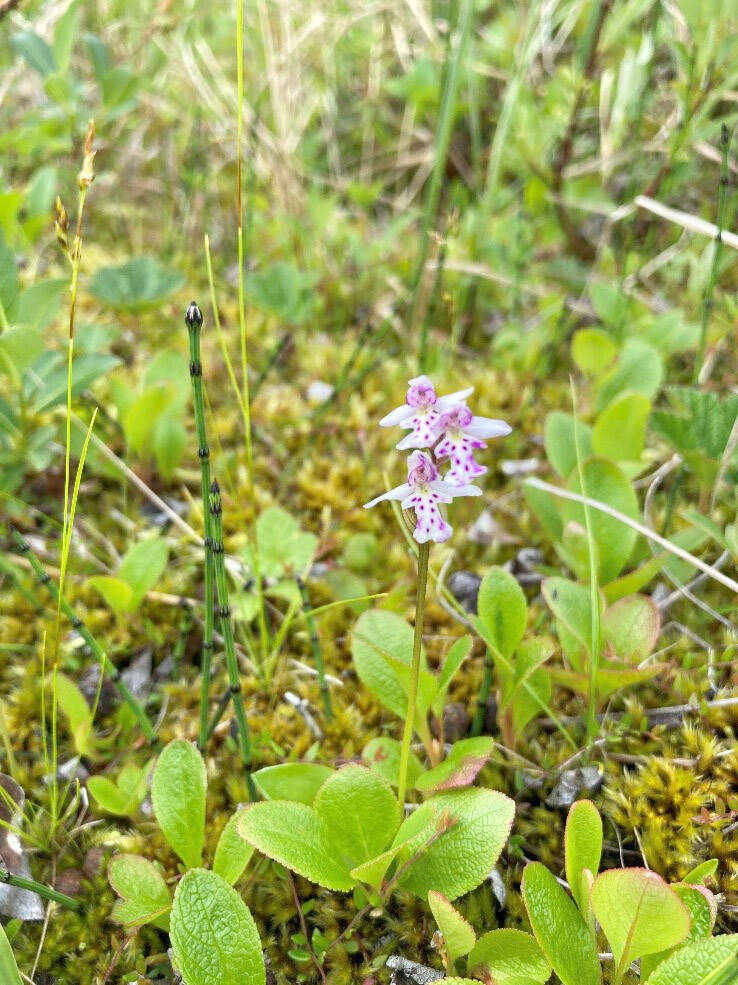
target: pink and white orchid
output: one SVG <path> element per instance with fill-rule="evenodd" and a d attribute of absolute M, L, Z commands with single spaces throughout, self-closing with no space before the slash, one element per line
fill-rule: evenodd
<path fill-rule="evenodd" d="M 407 482 L 377 497 L 364 506 L 370 508 L 384 500 L 401 500 L 402 509 L 414 510 L 416 517 L 416 525 L 413 536 L 420 543 L 431 541 L 440 543 L 449 539 L 453 530 L 440 513 L 439 504 L 449 504 L 455 497 L 476 496 L 481 495 L 482 491 L 474 485 L 453 484 L 441 479 L 439 471 L 430 457 L 422 451 L 416 450 L 408 458 L 408 477 Z"/>
<path fill-rule="evenodd" d="M 473 387 L 439 398 L 431 381 L 427 376 L 420 376 L 410 380 L 405 404 L 395 409 L 380 420 L 379 424 L 384 427 L 399 426 L 412 431 L 395 446 L 400 450 L 412 448 L 429 448 L 440 435 L 439 421 L 443 412 L 455 404 L 460 403 L 473 392 Z"/>
<path fill-rule="evenodd" d="M 469 408 L 461 403 L 446 410 L 440 415 L 438 426 L 443 438 L 434 448 L 434 454 L 437 460 L 448 458 L 451 467 L 444 477 L 446 482 L 461 486 L 473 479 L 486 473 L 488 468 L 477 463 L 474 458 L 474 449 L 482 449 L 487 447 L 485 439 L 509 435 L 511 428 L 504 421 L 475 416 Z"/>

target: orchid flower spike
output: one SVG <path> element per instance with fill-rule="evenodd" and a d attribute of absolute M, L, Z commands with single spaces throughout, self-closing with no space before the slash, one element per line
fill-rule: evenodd
<path fill-rule="evenodd" d="M 482 491 L 474 485 L 453 484 L 441 479 L 439 471 L 430 457 L 422 451 L 416 450 L 409 456 L 407 482 L 383 494 L 366 504 L 364 508 L 370 508 L 384 500 L 401 500 L 402 509 L 414 510 L 417 522 L 413 535 L 418 543 L 430 541 L 440 543 L 449 539 L 453 530 L 440 513 L 439 504 L 449 504 L 455 497 L 474 496 L 481 495 Z"/>
<path fill-rule="evenodd" d="M 469 408 L 463 404 L 458 404 L 446 410 L 439 417 L 438 426 L 442 434 L 442 440 L 433 448 L 436 459 L 448 458 L 451 467 L 444 477 L 446 482 L 461 486 L 473 479 L 486 473 L 488 468 L 477 463 L 474 458 L 474 449 L 482 449 L 487 447 L 485 439 L 505 436 L 512 432 L 510 426 L 501 420 L 474 416 Z"/>
<path fill-rule="evenodd" d="M 412 448 L 429 448 L 441 434 L 439 423 L 442 414 L 449 408 L 462 402 L 473 392 L 473 387 L 439 398 L 431 381 L 427 376 L 420 376 L 410 380 L 405 403 L 382 418 L 379 423 L 383 427 L 399 426 L 412 431 L 395 446 L 400 450 Z"/>

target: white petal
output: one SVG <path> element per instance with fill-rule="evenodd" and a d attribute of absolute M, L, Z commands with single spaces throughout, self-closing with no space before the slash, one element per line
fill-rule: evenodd
<path fill-rule="evenodd" d="M 432 431 L 432 436 L 430 441 L 424 441 L 422 437 L 417 432 L 417 430 L 413 430 L 410 434 L 406 435 L 395 447 L 399 450 L 416 449 L 422 449 L 430 447 L 436 439 L 437 435 L 435 431 Z"/>
<path fill-rule="evenodd" d="M 462 403 L 473 393 L 474 387 L 469 388 L 449 394 L 439 398 L 434 406 L 438 411 L 442 411 L 456 404 Z"/>
<path fill-rule="evenodd" d="M 432 387 L 433 386 L 432 382 L 428 376 L 424 375 L 421 375 L 408 381 L 409 386 L 420 385 Z"/>
<path fill-rule="evenodd" d="M 409 495 L 412 489 L 409 483 L 405 483 L 377 497 L 368 503 L 364 504 L 364 508 L 370 508 L 382 501 L 389 500 L 403 500 Z"/>
<path fill-rule="evenodd" d="M 507 423 L 501 420 L 474 416 L 470 424 L 463 429 L 464 433 L 473 438 L 483 439 L 506 436 L 511 433 L 512 429 Z"/>
<path fill-rule="evenodd" d="M 380 426 L 386 427 L 402 425 L 405 420 L 413 416 L 415 409 L 405 404 L 404 404 L 383 417 L 379 422 Z"/>
<path fill-rule="evenodd" d="M 482 490 L 473 485 L 458 485 L 442 480 L 435 480 L 429 484 L 432 489 L 440 494 L 455 497 L 477 496 L 482 495 Z"/>

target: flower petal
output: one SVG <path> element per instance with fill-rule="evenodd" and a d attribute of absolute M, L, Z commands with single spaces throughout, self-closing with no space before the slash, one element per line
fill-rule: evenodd
<path fill-rule="evenodd" d="M 377 497 L 368 503 L 363 505 L 365 509 L 370 508 L 382 501 L 395 500 L 403 500 L 412 492 L 412 488 L 409 483 L 405 483 Z"/>
<path fill-rule="evenodd" d="M 436 403 L 436 409 L 440 412 L 455 404 L 461 403 L 469 396 L 473 393 L 474 387 L 469 388 L 446 395 L 439 398 Z"/>
<path fill-rule="evenodd" d="M 414 415 L 416 409 L 406 404 L 401 405 L 386 415 L 379 421 L 379 425 L 383 427 L 400 426 L 406 420 Z"/>
<path fill-rule="evenodd" d="M 511 433 L 512 429 L 507 423 L 501 420 L 484 418 L 475 416 L 469 425 L 464 428 L 464 433 L 474 438 L 482 439 L 506 436 Z"/>
<path fill-rule="evenodd" d="M 442 480 L 436 480 L 430 483 L 430 487 L 437 493 L 454 497 L 460 497 L 477 496 L 482 495 L 482 490 L 476 486 L 472 485 L 458 485 Z"/>

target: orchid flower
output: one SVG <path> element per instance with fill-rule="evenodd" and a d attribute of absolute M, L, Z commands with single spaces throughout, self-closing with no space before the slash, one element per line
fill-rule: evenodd
<path fill-rule="evenodd" d="M 413 535 L 418 543 L 425 543 L 429 541 L 440 543 L 449 539 L 453 530 L 440 513 L 439 504 L 447 504 L 457 497 L 481 495 L 481 490 L 473 485 L 454 484 L 441 479 L 438 469 L 430 457 L 422 451 L 416 450 L 409 456 L 407 482 L 377 497 L 364 506 L 370 508 L 384 500 L 401 500 L 402 509 L 414 510 L 417 522 Z"/>
<path fill-rule="evenodd" d="M 443 439 L 434 447 L 434 454 L 437 460 L 448 458 L 451 467 L 444 477 L 446 482 L 461 486 L 473 479 L 486 473 L 488 468 L 477 463 L 474 458 L 474 449 L 487 448 L 485 439 L 504 436 L 511 432 L 511 428 L 504 421 L 475 416 L 465 404 L 458 404 L 444 411 L 439 417 L 438 424 Z"/>
<path fill-rule="evenodd" d="M 456 404 L 460 403 L 473 392 L 473 387 L 439 398 L 431 381 L 427 376 L 419 376 L 409 381 L 405 404 L 392 411 L 380 420 L 379 425 L 385 427 L 398 426 L 412 430 L 396 446 L 399 450 L 430 447 L 440 435 L 439 421 L 444 411 Z"/>

